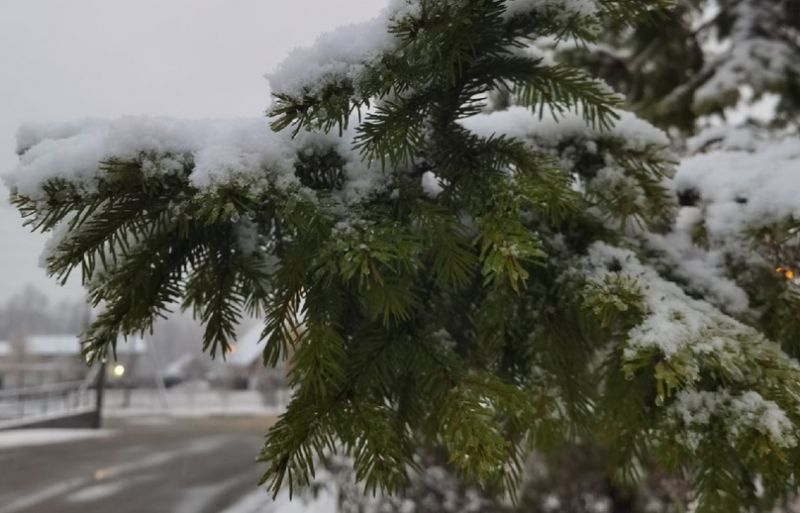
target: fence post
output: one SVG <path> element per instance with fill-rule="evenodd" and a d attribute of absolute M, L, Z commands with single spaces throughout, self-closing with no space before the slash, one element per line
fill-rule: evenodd
<path fill-rule="evenodd" d="M 100 370 L 98 374 L 96 390 L 96 404 L 94 421 L 93 426 L 96 429 L 100 429 L 102 425 L 102 415 L 104 392 L 106 377 L 106 363 L 105 359 L 101 364 Z"/>

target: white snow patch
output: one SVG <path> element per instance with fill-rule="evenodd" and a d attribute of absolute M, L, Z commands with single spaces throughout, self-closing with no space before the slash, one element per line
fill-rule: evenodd
<path fill-rule="evenodd" d="M 270 130 L 265 119 L 211 120 L 176 120 L 164 118 L 136 117 L 125 117 L 114 121 L 92 120 L 62 124 L 27 125 L 20 129 L 18 146 L 25 150 L 14 173 L 5 179 L 9 187 L 22 195 L 38 200 L 43 196 L 42 185 L 49 180 L 64 179 L 92 191 L 96 185 L 100 164 L 112 158 L 143 160 L 143 171 L 147 173 L 173 173 L 182 169 L 189 161 L 194 163 L 191 181 L 196 187 L 207 187 L 242 176 L 250 178 L 278 174 L 293 176 L 292 160 L 294 147 L 287 140 L 288 134 L 277 134 Z"/>
<path fill-rule="evenodd" d="M 270 416 L 280 414 L 289 400 L 289 390 L 281 390 L 277 391 L 277 404 L 265 406 L 263 394 L 254 390 L 235 391 L 217 390 L 202 390 L 195 386 L 170 388 L 162 393 L 151 390 L 137 390 L 132 393 L 126 406 L 125 392 L 121 390 L 107 390 L 104 415 L 111 417 L 141 417 L 164 416 L 172 418 L 219 416 Z"/>
<path fill-rule="evenodd" d="M 318 93 L 321 86 L 342 81 L 357 81 L 366 67 L 378 61 L 382 55 L 390 51 L 398 44 L 398 40 L 388 29 L 392 20 L 406 16 L 415 14 L 419 3 L 406 0 L 393 0 L 377 17 L 364 22 L 342 26 L 332 31 L 321 34 L 311 46 L 295 48 L 277 68 L 266 75 L 274 92 L 296 96 Z"/>
<path fill-rule="evenodd" d="M 4 449 L 17 448 L 25 446 L 35 446 L 53 444 L 66 443 L 90 439 L 110 437 L 114 431 L 106 430 L 59 429 L 20 429 L 14 430 L 0 431 L 0 449 Z"/>
<path fill-rule="evenodd" d="M 461 121 L 462 125 L 475 134 L 486 137 L 503 134 L 511 137 L 532 139 L 541 146 L 553 147 L 565 140 L 572 139 L 588 140 L 604 137 L 613 137 L 623 139 L 627 146 L 634 149 L 643 149 L 650 146 L 669 147 L 670 141 L 666 134 L 628 111 L 616 111 L 620 117 L 609 131 L 592 128 L 588 125 L 579 112 L 566 112 L 562 114 L 553 115 L 546 108 L 542 117 L 525 107 L 513 106 L 507 110 L 476 115 Z"/>
<path fill-rule="evenodd" d="M 666 261 L 677 276 L 685 280 L 690 286 L 703 294 L 705 298 L 717 306 L 731 313 L 741 313 L 746 311 L 749 306 L 749 300 L 746 292 L 731 279 L 725 276 L 726 268 L 725 255 L 723 251 L 714 249 L 707 251 L 694 244 L 690 235 L 693 228 L 701 219 L 702 214 L 698 208 L 688 207 L 680 210 L 676 219 L 673 231 L 665 235 L 650 233 L 645 236 L 649 246 L 662 252 Z"/>
<path fill-rule="evenodd" d="M 196 120 L 176 120 L 164 118 L 126 117 L 114 120 L 96 120 L 59 124 L 27 125 L 20 131 L 20 147 L 24 149 L 17 167 L 5 180 L 11 190 L 35 200 L 45 199 L 44 185 L 49 181 L 62 179 L 77 187 L 82 192 L 93 192 L 104 175 L 101 164 L 110 160 L 133 160 L 141 165 L 141 172 L 146 176 L 169 175 L 190 169 L 189 183 L 200 190 L 230 183 L 243 183 L 249 186 L 273 184 L 279 187 L 300 186 L 294 168 L 298 153 L 336 151 L 344 160 L 344 181 L 341 191 L 334 191 L 333 196 L 343 202 L 357 202 L 386 184 L 387 178 L 377 167 L 368 165 L 351 146 L 355 131 L 352 127 L 341 135 L 302 132 L 294 139 L 288 131 L 276 133 L 271 130 L 266 119 Z M 68 235 L 57 229 L 45 257 Z"/>
<path fill-rule="evenodd" d="M 701 434 L 714 418 L 724 420 L 726 435 L 731 443 L 754 430 L 767 437 L 779 447 L 788 448 L 794 447 L 797 443 L 796 429 L 784 410 L 773 401 L 765 400 L 758 392 L 750 390 L 736 396 L 725 389 L 717 391 L 704 391 L 684 390 L 679 392 L 670 408 L 672 416 L 681 422 L 683 427 L 682 442 L 695 451 L 701 442 Z"/>
<path fill-rule="evenodd" d="M 336 513 L 338 510 L 335 498 L 332 494 L 326 491 L 321 491 L 316 499 L 306 499 L 298 497 L 290 500 L 287 493 L 282 493 L 274 500 L 263 490 L 259 489 L 245 496 L 237 502 L 225 509 L 221 513 Z"/>
<path fill-rule="evenodd" d="M 646 314 L 644 320 L 629 332 L 625 354 L 626 358 L 635 358 L 639 351 L 657 350 L 668 359 L 687 349 L 694 356 L 713 354 L 719 359 L 724 360 L 738 355 L 742 337 L 756 337 L 756 332 L 738 321 L 724 314 L 707 302 L 690 298 L 677 284 L 664 280 L 656 271 L 640 262 L 633 252 L 596 242 L 590 249 L 586 267 L 598 278 L 610 274 L 607 270 L 612 262 L 621 267 L 619 273 L 636 279 L 641 286 Z M 688 369 L 697 374 L 699 368 Z"/>
<path fill-rule="evenodd" d="M 724 131 L 717 131 L 717 137 L 706 136 L 705 142 L 694 141 L 695 146 L 707 147 L 714 140 L 725 146 L 720 149 L 690 157 L 682 160 L 675 177 L 677 191 L 694 191 L 699 194 L 704 214 L 705 227 L 713 242 L 737 237 L 747 228 L 760 227 L 792 217 L 800 219 L 800 140 L 795 136 L 772 141 L 760 140 L 755 137 L 747 138 L 747 132 L 735 131 L 729 143 Z"/>
<path fill-rule="evenodd" d="M 438 177 L 432 171 L 426 171 L 421 178 L 421 184 L 424 194 L 430 198 L 434 199 L 442 193 L 444 189 Z"/>
<path fill-rule="evenodd" d="M 87 487 L 74 492 L 65 498 L 67 502 L 91 502 L 107 498 L 120 492 L 128 484 L 123 481 L 118 481 L 99 484 Z"/>
<path fill-rule="evenodd" d="M 505 16 L 510 17 L 537 11 L 559 11 L 562 16 L 566 17 L 578 15 L 579 16 L 595 16 L 599 14 L 599 8 L 597 4 L 594 0 L 507 0 Z"/>

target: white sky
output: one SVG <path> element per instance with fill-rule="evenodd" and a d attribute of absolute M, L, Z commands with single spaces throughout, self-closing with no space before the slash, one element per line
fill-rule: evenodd
<path fill-rule="evenodd" d="M 25 121 L 58 121 L 86 117 L 117 117 L 123 115 L 158 115 L 193 118 L 255 116 L 263 114 L 270 98 L 263 74 L 274 67 L 292 48 L 311 43 L 317 34 L 341 24 L 371 19 L 386 3 L 382 0 L 0 0 L 0 173 L 6 174 L 15 168 L 15 131 Z M 0 302 L 30 283 L 56 299 L 81 294 L 77 283 L 60 289 L 38 266 L 38 256 L 47 237 L 28 233 L 15 210 L 6 204 L 7 189 L 0 185 Z"/>

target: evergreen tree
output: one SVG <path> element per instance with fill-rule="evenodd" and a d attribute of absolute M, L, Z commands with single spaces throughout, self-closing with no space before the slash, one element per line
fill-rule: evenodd
<path fill-rule="evenodd" d="M 794 124 L 800 111 L 800 5 L 797 0 L 676 0 L 675 5 L 659 13 L 657 24 L 628 26 L 606 18 L 601 36 L 591 52 L 581 50 L 559 52 L 567 62 L 584 67 L 608 81 L 616 90 L 626 95 L 630 107 L 645 118 L 666 129 L 674 127 L 687 132 L 695 131 L 697 118 L 711 114 L 725 114 L 731 107 L 762 99 L 765 94 L 777 94 L 780 100 L 773 123 L 777 125 Z"/>
<path fill-rule="evenodd" d="M 626 35 L 655 29 L 652 18 L 668 6 L 657 0 L 396 0 L 380 19 L 323 36 L 313 48 L 296 51 L 270 78 L 275 91 L 269 132 L 258 120 L 215 124 L 139 119 L 27 128 L 20 131 L 21 167 L 9 181 L 13 200 L 35 229 L 55 232 L 47 257 L 49 271 L 62 280 L 78 269 L 94 304 L 104 310 L 83 336 L 84 354 L 91 363 L 114 352 L 117 337 L 147 330 L 178 301 L 205 323 L 204 346 L 213 357 L 228 352 L 236 323 L 245 312 L 264 318 L 264 362 L 271 366 L 291 357 L 292 403 L 269 433 L 261 458 L 267 466 L 263 481 L 273 490 L 311 483 L 316 466 L 335 452 L 352 458 L 355 479 L 370 491 L 403 489 L 425 454 L 441 454 L 460 477 L 492 495 L 514 494 L 528 453 L 582 443 L 602 451 L 607 472 L 620 482 L 635 482 L 646 466 L 689 477 L 697 511 L 736 511 L 773 502 L 796 489 L 800 416 L 800 366 L 778 345 L 794 336 L 765 329 L 771 323 L 730 306 L 730 292 L 668 263 L 677 205 L 671 180 L 675 165 L 666 135 L 619 108 L 623 100 L 598 80 L 569 64 L 557 64 L 530 44 L 543 38 L 599 44 L 609 23 Z M 764 259 L 756 263 L 761 282 L 784 295 L 791 284 Z M 785 310 L 773 324 L 776 331 L 792 325 Z M 701 243 L 702 229 L 690 234 Z"/>

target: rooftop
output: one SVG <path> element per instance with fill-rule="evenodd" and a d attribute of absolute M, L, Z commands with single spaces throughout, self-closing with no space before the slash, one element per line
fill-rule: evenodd
<path fill-rule="evenodd" d="M 30 335 L 25 340 L 25 349 L 28 354 L 43 356 L 65 356 L 76 355 L 80 353 L 80 344 L 77 335 Z M 146 346 L 143 339 L 137 337 L 126 340 L 120 339 L 117 346 L 117 354 L 140 354 L 144 352 Z"/>

